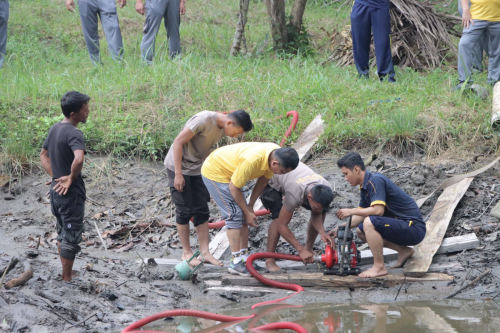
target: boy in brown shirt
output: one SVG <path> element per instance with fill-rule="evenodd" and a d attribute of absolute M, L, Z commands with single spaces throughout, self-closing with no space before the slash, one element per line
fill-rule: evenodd
<path fill-rule="evenodd" d="M 193 253 L 190 245 L 189 234 L 189 221 L 192 217 L 197 232 L 201 255 L 205 261 L 219 266 L 223 264 L 209 253 L 208 227 L 207 223 L 209 216 L 208 202 L 211 198 L 201 178 L 201 167 L 204 160 L 211 152 L 214 146 L 224 135 L 234 137 L 251 130 L 253 126 L 249 115 L 243 110 L 238 110 L 227 114 L 221 112 L 205 111 L 199 112 L 189 119 L 182 130 L 177 136 L 171 146 L 164 162 L 167 171 L 172 199 L 176 207 L 176 217 L 177 229 L 183 250 L 182 255 L 182 261 L 190 258 Z M 196 266 L 200 263 L 198 259 L 192 259 L 191 264 Z"/>

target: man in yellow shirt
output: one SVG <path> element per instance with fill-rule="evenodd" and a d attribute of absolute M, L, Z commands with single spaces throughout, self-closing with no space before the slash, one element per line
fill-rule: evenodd
<path fill-rule="evenodd" d="M 248 226 L 256 227 L 256 216 L 253 210 L 255 202 L 264 189 L 273 174 L 284 174 L 296 168 L 299 162 L 298 153 L 292 148 L 280 148 L 277 144 L 269 143 L 246 142 L 229 145 L 219 148 L 212 152 L 204 162 L 201 171 L 203 181 L 211 196 L 217 204 L 222 217 L 226 222 L 227 234 L 232 254 L 231 262 L 229 268 L 230 273 L 242 275 L 249 275 L 244 264 L 248 255 Z M 241 189 L 244 185 L 252 179 L 258 179 L 247 204 Z"/>
<path fill-rule="evenodd" d="M 459 56 L 458 63 L 459 83 L 457 88 L 460 88 L 466 80 L 471 84 L 471 72 L 475 52 L 480 46 L 481 37 L 484 33 L 488 33 L 488 52 L 489 56 L 488 65 L 488 83 L 493 84 L 500 80 L 500 0 L 470 0 L 470 7 L 469 0 L 461 0 L 463 11 L 462 15 L 463 33 L 459 43 Z"/>

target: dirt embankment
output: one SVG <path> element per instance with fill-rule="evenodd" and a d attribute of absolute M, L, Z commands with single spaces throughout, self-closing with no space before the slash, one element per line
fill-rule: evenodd
<path fill-rule="evenodd" d="M 180 281 L 175 277 L 173 266 L 152 266 L 140 264 L 141 258 L 150 257 L 180 258 L 180 246 L 173 217 L 175 213 L 166 184 L 166 177 L 161 165 L 92 157 L 87 160 L 84 171 L 88 197 L 86 205 L 85 228 L 82 250 L 74 263 L 79 275 L 71 284 L 60 280 L 60 265 L 56 247 L 55 220 L 50 212 L 45 175 L 35 174 L 14 180 L 0 191 L 0 268 L 5 267 L 13 256 L 30 263 L 35 275 L 25 285 L 8 290 L 0 289 L 0 331 L 25 332 L 92 332 L 117 331 L 137 319 L 166 309 L 189 308 L 224 313 L 244 312 L 248 305 L 284 293 L 280 290 L 270 293 L 228 291 L 221 288 L 210 289 L 203 281 L 224 272 L 213 267 L 204 266 L 195 281 Z M 478 286 L 465 290 L 459 296 L 477 299 L 497 297 L 500 286 L 500 243 L 498 236 L 500 221 L 489 214 L 490 210 L 500 199 L 500 166 L 497 165 L 474 179 L 470 187 L 456 209 L 445 237 L 475 232 L 481 241 L 480 248 L 450 255 L 442 255 L 435 258 L 436 263 L 456 262 L 460 264 L 446 271 L 456 278 L 454 283 L 436 291 L 432 286 L 408 286 L 395 297 L 399 300 L 442 298 L 459 285 L 474 278 L 488 266 L 493 272 L 480 281 Z M 386 156 L 376 159 L 370 168 L 384 173 L 416 199 L 428 194 L 449 176 L 473 170 L 486 162 L 482 157 L 477 161 L 428 163 L 421 160 L 403 160 Z M 336 156 L 328 155 L 309 162 L 318 171 L 334 186 L 336 196 L 326 220 L 326 229 L 332 228 L 339 222 L 334 213 L 338 208 L 358 206 L 358 190 L 346 183 L 335 166 Z M 380 288 L 350 290 L 344 288 L 320 293 L 312 291 L 291 302 L 312 303 L 324 301 L 332 302 L 332 291 L 337 302 L 392 302 L 397 291 Z M 251 230 L 251 246 L 254 251 L 264 250 L 269 217 L 262 217 L 259 227 Z M 296 213 L 290 225 L 300 241 L 304 241 L 308 213 L 301 209 Z M 5 276 L 5 282 L 22 273 L 23 267 L 19 264 Z M 436 200 L 437 194 L 422 207 L 424 217 L 428 216 Z M 277 251 L 288 253 L 293 251 L 290 246 L 281 242 Z M 107 250 L 103 247 L 95 226 L 99 229 Z M 217 209 L 212 205 L 213 218 L 217 218 Z M 318 241 L 315 245 L 320 252 L 322 245 Z M 196 241 L 193 233 L 192 244 Z"/>

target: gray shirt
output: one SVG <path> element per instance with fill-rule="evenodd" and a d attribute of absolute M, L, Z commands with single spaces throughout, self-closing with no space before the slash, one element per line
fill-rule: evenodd
<path fill-rule="evenodd" d="M 202 111 L 191 117 L 186 123 L 184 127 L 190 129 L 194 134 L 193 138 L 182 147 L 182 173 L 185 175 L 189 175 L 193 176 L 201 174 L 201 166 L 206 157 L 211 153 L 215 146 L 224 134 L 224 129 L 219 128 L 216 122 L 217 116 L 217 112 L 209 111 Z M 175 171 L 173 149 L 169 149 L 168 153 L 164 161 L 165 167 L 172 171 Z"/>
<path fill-rule="evenodd" d="M 296 169 L 288 173 L 279 175 L 274 175 L 269 182 L 269 185 L 276 190 L 284 194 L 283 204 L 287 210 L 291 212 L 304 204 L 307 200 L 307 194 L 313 186 L 320 184 L 331 187 L 330 183 L 302 162 L 300 162 Z"/>

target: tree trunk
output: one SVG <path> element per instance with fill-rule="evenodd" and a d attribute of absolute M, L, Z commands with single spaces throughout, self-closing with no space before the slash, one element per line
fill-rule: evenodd
<path fill-rule="evenodd" d="M 271 33 L 274 43 L 274 48 L 277 50 L 285 49 L 284 48 L 288 40 L 286 25 L 285 12 L 285 4 L 284 0 L 267 0 L 265 1 L 270 21 Z"/>
<path fill-rule="evenodd" d="M 250 0 L 240 0 L 240 5 L 239 18 L 236 29 L 234 37 L 232 46 L 230 51 L 230 55 L 235 56 L 240 52 L 242 48 L 243 43 L 243 49 L 247 50 L 246 49 L 246 42 L 244 34 L 245 26 L 247 22 L 247 18 L 249 3 Z"/>
<path fill-rule="evenodd" d="M 306 5 L 307 1 L 308 0 L 295 0 L 293 4 L 293 5 L 290 16 L 290 23 L 294 28 L 296 34 L 297 36 L 300 32 L 302 27 L 302 20 Z"/>

